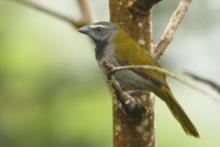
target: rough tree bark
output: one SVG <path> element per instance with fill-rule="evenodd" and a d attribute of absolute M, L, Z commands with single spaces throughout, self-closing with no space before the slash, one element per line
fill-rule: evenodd
<path fill-rule="evenodd" d="M 140 94 L 138 95 L 145 107 L 145 111 L 141 114 L 135 116 L 126 114 L 121 106 L 115 97 L 113 99 L 113 137 L 114 147 L 156 147 L 155 134 L 155 126 L 154 119 L 155 115 L 154 110 L 154 96 L 151 94 Z M 149 8 L 147 5 L 144 9 L 147 11 L 142 10 L 138 8 L 138 3 L 143 0 L 138 1 L 126 0 L 109 0 L 110 8 L 110 21 L 114 23 L 118 24 L 135 40 L 143 47 L 148 50 L 152 53 L 153 48 L 152 39 L 152 26 L 151 13 Z M 150 7 L 154 4 L 151 3 L 147 3 Z"/>
<path fill-rule="evenodd" d="M 144 48 L 150 52 L 153 58 L 158 59 L 160 57 L 171 42 L 175 32 L 180 24 L 188 9 L 192 1 L 193 0 L 181 0 L 177 8 L 172 15 L 168 24 L 158 44 L 153 47 L 152 36 L 152 31 L 151 8 L 161 0 L 109 0 L 110 10 L 110 21 L 119 25 L 135 40 Z M 155 119 L 154 106 L 154 96 L 151 94 L 146 95 L 146 94 L 139 93 L 139 98 L 143 103 L 145 108 L 145 112 L 141 113 L 137 116 L 130 116 L 126 114 L 123 110 L 115 97 L 113 99 L 113 133 L 114 147 L 156 147 L 155 128 L 154 117 Z"/>

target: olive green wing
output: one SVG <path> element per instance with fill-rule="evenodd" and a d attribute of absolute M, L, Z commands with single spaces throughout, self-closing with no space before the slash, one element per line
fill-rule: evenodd
<path fill-rule="evenodd" d="M 155 66 L 159 67 L 159 66 L 154 59 L 150 56 L 149 52 L 144 49 L 140 46 L 133 40 L 124 34 L 122 34 L 123 32 L 119 32 L 122 33 L 119 35 L 120 37 L 116 39 L 115 43 L 117 47 L 117 49 L 115 49 L 116 60 L 118 61 L 120 65 L 148 65 Z M 167 85 L 165 79 L 166 79 L 164 74 L 159 72 L 149 70 L 135 69 L 136 70 L 132 70 L 145 78 L 151 78 L 155 83 L 156 84 L 158 83 L 159 85 L 163 83 L 163 85 Z M 128 38 L 126 39 L 121 39 L 123 38 Z"/>

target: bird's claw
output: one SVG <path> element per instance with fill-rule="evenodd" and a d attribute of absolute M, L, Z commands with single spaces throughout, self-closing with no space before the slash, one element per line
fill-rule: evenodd
<path fill-rule="evenodd" d="M 142 112 L 146 111 L 145 110 L 141 100 L 137 97 L 133 95 L 138 91 L 125 91 L 123 90 L 118 82 L 112 79 L 112 75 L 114 70 L 114 65 L 110 64 L 106 59 L 102 59 L 102 64 L 106 71 L 109 84 L 112 86 L 115 92 L 117 98 L 122 105 L 126 112 L 130 114 L 136 114 Z"/>
<path fill-rule="evenodd" d="M 123 92 L 122 96 L 124 100 L 124 104 L 122 101 L 122 104 L 126 111 L 130 114 L 136 114 L 142 112 L 146 111 L 145 110 L 141 100 L 137 97 L 133 96 L 130 94 L 126 92 Z"/>

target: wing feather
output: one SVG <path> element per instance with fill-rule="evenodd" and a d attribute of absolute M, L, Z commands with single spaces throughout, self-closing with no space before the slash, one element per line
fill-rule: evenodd
<path fill-rule="evenodd" d="M 117 48 L 116 50 L 115 48 L 116 61 L 117 59 L 120 64 L 121 65 L 148 65 L 155 66 L 159 67 L 159 66 L 153 58 L 152 58 L 147 50 L 145 50 L 140 46 L 132 39 L 122 30 L 118 30 L 116 35 L 113 35 L 116 37 L 112 38 L 112 40 L 115 44 Z M 154 82 L 154 83 L 159 85 L 164 84 L 162 85 L 167 85 L 165 75 L 162 73 L 148 70 L 134 69 L 136 70 L 132 70 L 145 78 L 151 78 Z"/>

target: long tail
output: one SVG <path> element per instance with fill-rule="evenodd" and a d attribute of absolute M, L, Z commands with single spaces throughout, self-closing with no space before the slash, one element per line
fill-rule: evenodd
<path fill-rule="evenodd" d="M 159 97 L 163 99 L 167 105 L 174 116 L 178 121 L 181 125 L 186 134 L 189 135 L 199 138 L 199 134 L 196 128 L 191 121 L 180 105 L 176 100 L 169 89 L 170 88 L 167 88 L 163 87 L 163 93 L 161 93 L 161 91 L 158 93 L 156 93 Z"/>

